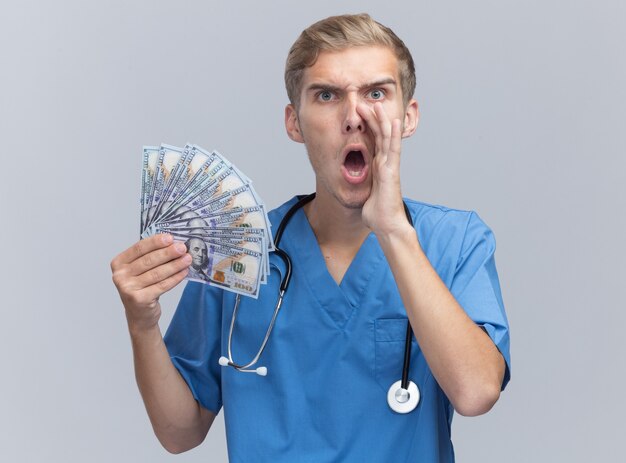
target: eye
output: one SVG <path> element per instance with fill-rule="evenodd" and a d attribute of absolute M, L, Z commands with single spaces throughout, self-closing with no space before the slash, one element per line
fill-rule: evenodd
<path fill-rule="evenodd" d="M 318 99 L 320 99 L 322 101 L 331 101 L 333 98 L 333 94 L 331 91 L 325 90 L 318 93 Z"/>
<path fill-rule="evenodd" d="M 369 97 L 374 100 L 379 100 L 383 98 L 384 96 L 384 91 L 380 89 L 374 89 L 369 92 Z"/>

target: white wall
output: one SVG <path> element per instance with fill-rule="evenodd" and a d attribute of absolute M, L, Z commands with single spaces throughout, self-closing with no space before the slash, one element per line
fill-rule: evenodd
<path fill-rule="evenodd" d="M 216 2 L 113 1 L 5 2 L 0 7 L 0 141 L 2 148 L 1 212 L 2 274 L 0 346 L 3 356 L 0 390 L 0 457 L 1 461 L 48 462 L 171 461 L 155 440 L 134 383 L 130 347 L 123 311 L 110 277 L 109 260 L 137 238 L 141 145 L 192 142 L 221 151 L 254 179 L 257 191 L 273 207 L 293 194 L 313 191 L 313 179 L 303 147 L 287 140 L 282 123 L 286 97 L 281 76 L 287 50 L 302 28 L 330 14 L 366 11 L 396 31 L 413 51 L 417 65 L 421 126 L 403 150 L 403 188 L 406 196 L 476 211 L 494 229 L 498 242 L 497 262 L 512 332 L 512 381 L 492 413 L 476 419 L 455 418 L 453 436 L 459 462 L 616 461 L 625 429 L 623 391 L 624 263 L 626 119 L 625 2 L 542 1 L 402 2 Z M 224 435 L 221 417 L 203 445 L 176 461 L 226 461 Z M 179 292 L 164 297 L 163 328 L 169 323 Z"/>

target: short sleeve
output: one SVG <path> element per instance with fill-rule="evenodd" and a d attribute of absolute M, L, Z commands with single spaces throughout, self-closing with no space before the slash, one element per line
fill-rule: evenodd
<path fill-rule="evenodd" d="M 221 385 L 221 368 L 218 363 L 220 352 L 221 315 L 222 301 L 222 291 L 204 284 L 190 281 L 185 288 L 177 309 L 168 328 L 164 338 L 171 360 L 189 386 L 194 398 L 205 408 L 217 414 L 222 406 Z"/>
<path fill-rule="evenodd" d="M 503 391 L 510 378 L 510 347 L 509 328 L 501 293 L 494 256 L 496 247 L 495 238 L 492 232 L 476 213 L 472 212 L 469 216 L 461 249 L 450 290 L 456 299 L 473 321 L 483 327 L 505 359 L 506 369 L 502 385 Z"/>

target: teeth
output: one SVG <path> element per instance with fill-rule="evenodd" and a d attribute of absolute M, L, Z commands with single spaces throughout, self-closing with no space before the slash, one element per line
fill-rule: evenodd
<path fill-rule="evenodd" d="M 360 176 L 361 171 L 348 171 L 349 175 L 353 177 L 357 177 Z"/>

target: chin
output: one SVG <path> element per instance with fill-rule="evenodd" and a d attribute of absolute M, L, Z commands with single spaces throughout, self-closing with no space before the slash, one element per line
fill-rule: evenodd
<path fill-rule="evenodd" d="M 371 192 L 370 188 L 367 188 L 367 191 L 350 191 L 345 194 L 336 196 L 339 203 L 344 207 L 348 209 L 362 209 L 369 197 Z"/>
<path fill-rule="evenodd" d="M 340 204 L 344 207 L 348 209 L 362 209 L 366 201 L 364 200 L 353 200 L 349 201 L 340 201 Z"/>

